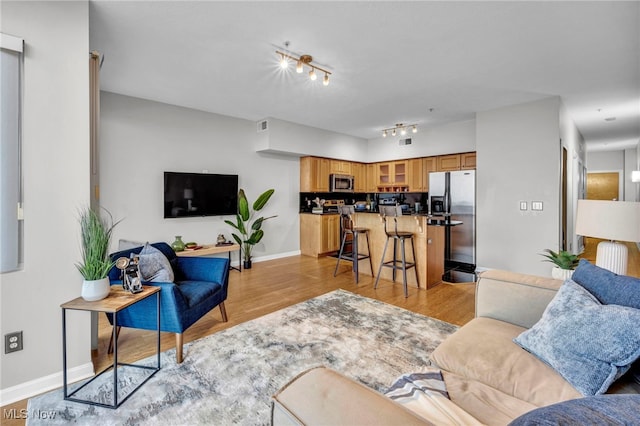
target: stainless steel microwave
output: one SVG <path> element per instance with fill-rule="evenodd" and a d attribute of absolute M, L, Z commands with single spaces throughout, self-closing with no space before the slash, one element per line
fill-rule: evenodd
<path fill-rule="evenodd" d="M 354 176 L 350 175 L 332 174 L 330 176 L 330 192 L 354 192 Z"/>

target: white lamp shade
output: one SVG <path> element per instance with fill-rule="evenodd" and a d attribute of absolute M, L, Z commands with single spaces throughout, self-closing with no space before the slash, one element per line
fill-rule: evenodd
<path fill-rule="evenodd" d="M 631 181 L 634 182 L 640 182 L 640 170 L 635 170 L 637 171 L 632 171 L 631 176 Z"/>
<path fill-rule="evenodd" d="M 576 226 L 576 234 L 585 236 L 617 241 L 640 242 L 640 202 L 614 201 L 590 200 L 578 200 Z"/>
<path fill-rule="evenodd" d="M 194 198 L 194 193 L 193 189 L 186 188 L 188 189 L 184 189 L 184 199 L 185 199 L 189 200 Z"/>

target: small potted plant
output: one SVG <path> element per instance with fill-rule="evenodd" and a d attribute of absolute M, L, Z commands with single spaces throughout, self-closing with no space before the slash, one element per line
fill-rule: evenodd
<path fill-rule="evenodd" d="M 253 204 L 251 210 L 243 188 L 240 189 L 238 195 L 238 212 L 236 216 L 236 223 L 225 219 L 225 222 L 239 232 L 239 234 L 232 233 L 233 238 L 241 247 L 243 255 L 243 265 L 245 269 L 251 269 L 252 249 L 263 238 L 264 232 L 261 228 L 264 221 L 268 219 L 276 217 L 276 216 L 254 218 L 255 214 L 264 207 L 274 193 L 274 189 L 270 189 L 262 193 Z"/>
<path fill-rule="evenodd" d="M 579 262 L 579 257 L 567 251 L 562 250 L 557 252 L 549 249 L 545 249 L 546 254 L 540 254 L 546 258 L 545 261 L 551 262 L 555 265 L 552 270 L 552 277 L 556 279 L 565 280 L 571 277 L 575 268 L 576 268 Z"/>
<path fill-rule="evenodd" d="M 109 216 L 109 219 L 104 219 L 96 212 L 90 208 L 86 207 L 80 211 L 79 220 L 81 231 L 81 248 L 82 260 L 75 265 L 84 278 L 81 295 L 85 300 L 90 301 L 100 300 L 108 296 L 110 289 L 110 285 L 108 274 L 114 263 L 110 258 L 108 252 L 112 231 L 117 223 L 114 224 L 110 214 L 105 210 Z"/>

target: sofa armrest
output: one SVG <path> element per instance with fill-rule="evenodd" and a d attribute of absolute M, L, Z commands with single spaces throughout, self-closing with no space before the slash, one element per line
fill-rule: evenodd
<path fill-rule="evenodd" d="M 273 396 L 271 425 L 389 425 L 393 424 L 404 425 L 430 425 L 431 423 L 422 418 L 383 395 L 328 368 L 320 367 L 305 371 L 286 385 Z"/>
<path fill-rule="evenodd" d="M 521 327 L 530 328 L 540 319 L 544 310 L 556 293 L 563 281 L 550 278 L 528 275 L 500 270 L 488 270 L 479 275 L 476 290 L 476 317 L 486 317 L 504 321 Z"/>

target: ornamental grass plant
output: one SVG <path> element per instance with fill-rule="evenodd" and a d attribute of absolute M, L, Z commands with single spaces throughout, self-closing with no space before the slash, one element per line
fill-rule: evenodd
<path fill-rule="evenodd" d="M 101 209 L 108 215 L 108 218 L 102 218 L 99 213 L 87 207 L 80 211 L 79 217 L 79 221 L 81 228 L 81 250 L 82 260 L 75 265 L 83 277 L 86 281 L 90 281 L 102 279 L 108 276 L 109 271 L 115 263 L 111 260 L 108 253 L 113 228 L 120 222 L 113 223 L 112 215 L 105 209 Z"/>

